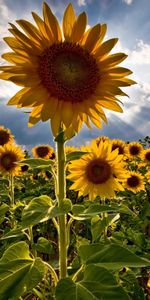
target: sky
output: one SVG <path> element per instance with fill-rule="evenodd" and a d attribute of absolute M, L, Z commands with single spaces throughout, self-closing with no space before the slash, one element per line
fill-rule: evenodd
<path fill-rule="evenodd" d="M 77 146 L 88 143 L 92 139 L 102 135 L 108 135 L 111 139 L 118 138 L 127 141 L 136 141 L 150 135 L 150 34 L 150 20 L 149 16 L 150 8 L 150 0 L 76 0 L 72 1 L 77 14 L 84 11 L 88 14 L 88 25 L 92 26 L 98 23 L 107 23 L 107 32 L 106 39 L 117 37 L 119 41 L 115 47 L 113 52 L 123 52 L 128 54 L 128 58 L 120 65 L 132 69 L 133 73 L 130 77 L 135 80 L 138 84 L 123 89 L 130 97 L 119 97 L 123 104 L 123 112 L 122 114 L 105 110 L 108 121 L 107 125 L 103 124 L 102 130 L 93 127 L 90 131 L 84 124 L 80 133 L 69 141 L 68 144 Z M 15 136 L 17 143 L 29 149 L 36 145 L 49 143 L 53 146 L 53 139 L 50 128 L 49 122 L 39 123 L 31 128 L 28 128 L 28 115 L 14 106 L 6 106 L 8 100 L 20 89 L 12 83 L 0 80 L 0 124 L 10 129 Z M 38 13 L 41 17 L 42 7 L 42 0 L 28 0 L 24 1 L 20 0 L 0 0 L 0 54 L 10 50 L 3 40 L 3 37 L 11 36 L 8 30 L 9 26 L 8 22 L 14 23 L 18 19 L 24 19 L 32 21 L 31 11 Z M 56 0 L 47 0 L 47 2 L 61 23 L 64 10 L 66 6 L 70 1 L 64 0 L 60 1 Z M 0 64 L 4 64 L 4 61 L 1 57 Z"/>

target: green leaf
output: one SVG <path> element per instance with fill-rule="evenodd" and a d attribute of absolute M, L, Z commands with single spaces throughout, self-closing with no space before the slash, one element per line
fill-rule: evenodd
<path fill-rule="evenodd" d="M 111 212 L 122 213 L 131 215 L 135 217 L 135 215 L 129 208 L 124 205 L 104 205 L 93 204 L 86 208 L 82 205 L 74 204 L 72 210 L 73 214 L 73 218 L 76 219 L 87 219 L 104 212 Z"/>
<path fill-rule="evenodd" d="M 63 215 L 69 212 L 70 210 L 70 205 L 68 205 L 68 201 L 65 201 L 64 199 L 63 205 L 60 207 L 54 206 L 53 207 L 51 198 L 45 195 L 35 198 L 24 208 L 22 216 L 22 227 L 25 228 L 35 225 L 39 223 L 44 222 L 52 218 L 57 217 L 61 215 Z"/>
<path fill-rule="evenodd" d="M 10 299 L 14 297 L 17 298 L 22 295 L 26 292 L 32 290 L 42 279 L 44 275 L 45 269 L 44 264 L 40 258 L 32 259 L 29 254 L 28 245 L 23 241 L 9 247 L 5 252 L 2 257 L 0 261 L 0 300 L 6 300 Z"/>
<path fill-rule="evenodd" d="M 93 241 L 94 241 L 99 238 L 104 231 L 105 229 L 106 228 L 115 222 L 120 218 L 120 215 L 118 214 L 109 214 L 107 217 L 101 218 L 97 215 L 92 218 L 91 221 L 91 229 Z"/>
<path fill-rule="evenodd" d="M 21 161 L 20 164 L 26 164 L 30 166 L 32 168 L 36 168 L 41 167 L 41 168 L 45 166 L 46 168 L 46 166 L 49 167 L 54 165 L 54 161 L 46 159 L 38 158 L 33 158 L 29 159 L 26 159 Z"/>
<path fill-rule="evenodd" d="M 85 245 L 79 247 L 79 254 L 84 262 L 86 262 L 86 264 L 90 264 L 92 263 L 105 267 L 109 269 L 119 269 L 126 266 L 131 267 L 135 267 L 150 266 L 150 262 L 146 259 L 137 256 L 137 255 L 133 253 L 129 250 L 117 244 L 106 244 L 101 243 L 97 244 Z"/>
<path fill-rule="evenodd" d="M 75 160 L 80 158 L 84 155 L 90 152 L 77 151 L 73 151 L 75 152 L 68 153 L 66 156 L 66 162 L 71 162 L 69 161 Z"/>
<path fill-rule="evenodd" d="M 53 247 L 52 246 L 51 242 L 46 239 L 47 238 L 41 237 L 40 237 L 37 242 L 38 243 L 33 245 L 36 250 L 41 253 L 51 254 L 52 252 Z"/>
<path fill-rule="evenodd" d="M 4 221 L 5 215 L 8 210 L 9 210 L 9 206 L 7 204 L 3 203 L 0 207 L 0 224 Z"/>
<path fill-rule="evenodd" d="M 83 280 L 76 283 L 75 283 L 70 279 L 68 278 L 60 280 L 57 286 L 56 291 L 56 300 L 91 300 L 130 300 L 130 298 L 123 288 L 117 284 L 117 283 L 114 277 L 109 271 L 104 268 L 98 266 L 92 265 L 90 265 L 86 267 Z"/>
<path fill-rule="evenodd" d="M 22 227 L 17 227 L 19 228 L 14 228 L 8 232 L 3 236 L 0 238 L 0 240 L 12 239 L 13 238 L 22 237 L 24 234 L 22 230 Z"/>

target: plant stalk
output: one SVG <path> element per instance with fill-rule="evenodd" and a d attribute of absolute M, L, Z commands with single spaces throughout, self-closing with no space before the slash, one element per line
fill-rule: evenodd
<path fill-rule="evenodd" d="M 59 224 L 59 232 L 58 236 L 59 252 L 59 275 L 60 279 L 66 277 L 67 275 L 67 239 L 66 220 L 66 215 L 62 215 L 58 218 Z M 57 192 L 58 206 L 61 208 L 63 205 L 63 200 L 65 199 L 66 195 L 66 187 L 65 168 L 65 159 L 64 146 L 64 142 L 59 142 L 58 140 L 57 145 L 57 166 L 58 170 L 57 177 L 58 183 L 57 188 L 58 186 Z"/>

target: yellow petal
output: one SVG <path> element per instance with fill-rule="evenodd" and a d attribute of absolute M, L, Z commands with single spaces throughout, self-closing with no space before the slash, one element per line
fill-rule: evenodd
<path fill-rule="evenodd" d="M 133 73 L 132 71 L 126 68 L 122 67 L 117 67 L 113 68 L 109 70 L 109 74 L 114 77 L 124 77 Z"/>
<path fill-rule="evenodd" d="M 51 118 L 55 118 L 55 112 L 57 115 L 58 100 L 54 98 L 49 97 L 51 98 L 47 99 L 47 101 L 45 101 L 45 102 L 42 109 L 41 115 L 42 121 L 46 121 Z"/>
<path fill-rule="evenodd" d="M 64 37 L 66 41 L 70 41 L 70 39 L 72 32 L 73 27 L 76 20 L 76 16 L 72 5 L 71 2 L 67 7 L 64 13 L 63 22 L 63 29 Z"/>
<path fill-rule="evenodd" d="M 122 109 L 116 101 L 110 100 L 109 98 L 105 100 L 99 100 L 100 105 L 101 105 L 106 108 L 111 110 L 119 112 L 123 112 L 123 110 Z"/>
<path fill-rule="evenodd" d="M 24 88 L 22 89 L 15 94 L 8 102 L 7 105 L 14 105 L 18 104 L 18 103 L 20 99 L 23 94 L 29 91 L 29 88 Z"/>
<path fill-rule="evenodd" d="M 31 61 L 28 59 L 30 58 L 26 56 L 26 57 L 20 55 L 13 52 L 7 52 L 9 53 L 5 53 L 2 55 L 2 59 L 3 58 L 9 62 L 13 64 L 28 62 Z"/>
<path fill-rule="evenodd" d="M 89 33 L 86 40 L 84 44 L 84 46 L 89 52 L 93 52 L 92 51 L 99 38 L 100 34 L 100 28 L 101 28 L 100 24 L 98 24 L 96 25 L 90 29 Z"/>
<path fill-rule="evenodd" d="M 94 53 L 96 50 L 101 44 L 105 36 L 107 29 L 107 25 L 105 24 L 101 24 L 101 27 L 100 36 L 94 48 Z"/>
<path fill-rule="evenodd" d="M 107 41 L 102 44 L 102 45 L 97 48 L 94 54 L 94 56 L 100 59 L 102 59 L 110 52 L 117 42 L 118 40 L 118 38 L 114 38 L 114 39 L 107 40 Z"/>
<path fill-rule="evenodd" d="M 107 67 L 108 69 L 108 66 L 112 66 L 111 67 L 116 65 L 118 64 L 127 58 L 128 55 L 127 55 L 123 53 L 118 53 L 110 55 L 107 58 L 102 61 L 99 62 L 100 69 L 104 67 Z"/>
<path fill-rule="evenodd" d="M 111 80 L 112 86 L 114 83 L 114 85 L 123 87 L 128 86 L 135 84 L 137 83 L 133 80 L 128 78 L 120 78 L 122 79 L 116 79 L 118 80 L 114 79 Z"/>
<path fill-rule="evenodd" d="M 63 104 L 62 107 L 62 120 L 65 126 L 68 127 L 69 127 L 72 121 L 73 115 L 74 113 L 72 103 L 68 102 L 67 102 Z"/>
<path fill-rule="evenodd" d="M 44 20 L 50 30 L 54 36 L 55 41 L 58 42 L 62 41 L 62 36 L 60 27 L 58 22 L 56 18 L 51 11 L 50 7 L 44 2 L 43 5 L 43 12 Z"/>
<path fill-rule="evenodd" d="M 76 21 L 73 27 L 71 38 L 72 42 L 76 42 L 75 43 L 79 41 L 80 41 L 80 40 L 83 36 L 84 33 L 86 29 L 87 21 L 87 14 L 86 16 L 85 12 L 82 13 L 78 16 Z"/>
<path fill-rule="evenodd" d="M 19 76 L 17 75 L 18 76 L 13 76 L 9 78 L 9 80 L 18 85 L 28 87 L 38 85 L 40 83 L 40 79 L 36 76 L 31 75 L 33 76 L 31 77 L 28 75 L 24 75 L 24 74 Z"/>
<path fill-rule="evenodd" d="M 49 96 L 46 90 L 39 86 L 35 86 L 37 87 L 31 88 L 22 96 L 21 97 L 18 103 L 22 107 L 34 106 L 38 106 L 42 104 L 47 100 Z"/>
<path fill-rule="evenodd" d="M 21 27 L 31 40 L 33 40 L 35 44 L 41 44 L 41 37 L 39 32 L 37 28 L 31 23 L 25 20 L 17 20 L 17 22 L 19 25 Z"/>
<path fill-rule="evenodd" d="M 32 15 L 37 25 L 39 30 L 42 37 L 42 38 L 46 38 L 44 39 L 49 40 L 47 38 L 47 34 L 45 29 L 45 25 L 42 19 L 34 12 L 32 12 Z"/>

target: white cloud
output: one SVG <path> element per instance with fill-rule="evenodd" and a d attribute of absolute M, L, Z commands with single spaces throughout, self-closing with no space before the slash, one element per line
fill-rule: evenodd
<path fill-rule="evenodd" d="M 124 0 L 122 1 L 128 5 L 131 5 L 133 2 L 133 0 Z"/>
<path fill-rule="evenodd" d="M 139 40 L 137 44 L 136 49 L 130 52 L 130 56 L 129 59 L 130 63 L 132 63 L 138 65 L 143 65 L 150 64 L 150 44 L 145 43 L 141 40 Z"/>
<path fill-rule="evenodd" d="M 86 6 L 86 1 L 84 0 L 78 0 L 78 6 Z"/>

